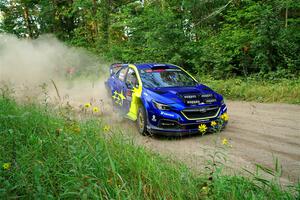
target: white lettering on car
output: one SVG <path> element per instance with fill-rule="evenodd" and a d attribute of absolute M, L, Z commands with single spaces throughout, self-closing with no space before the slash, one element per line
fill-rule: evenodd
<path fill-rule="evenodd" d="M 161 111 L 161 113 L 159 114 L 166 116 L 174 117 L 176 115 L 168 113 Z"/>

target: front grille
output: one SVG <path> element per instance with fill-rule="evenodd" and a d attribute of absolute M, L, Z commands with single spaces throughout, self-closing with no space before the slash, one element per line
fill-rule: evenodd
<path fill-rule="evenodd" d="M 212 103 L 216 102 L 216 99 L 213 94 L 209 93 L 210 94 L 202 94 L 194 93 L 190 93 L 188 94 L 182 94 L 180 95 L 183 101 L 186 105 L 199 105 L 203 103 Z"/>
<path fill-rule="evenodd" d="M 196 108 L 190 109 L 186 109 L 182 111 L 182 114 L 188 119 L 199 119 L 212 118 L 217 116 L 220 110 L 220 108 L 215 106 L 209 106 L 207 107 Z"/>

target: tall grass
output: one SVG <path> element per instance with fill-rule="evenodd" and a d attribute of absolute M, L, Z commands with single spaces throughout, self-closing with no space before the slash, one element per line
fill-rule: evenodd
<path fill-rule="evenodd" d="M 104 125 L 100 119 L 94 118 L 83 121 L 79 121 L 67 119 L 50 108 L 33 104 L 27 105 L 19 105 L 13 100 L 4 96 L 0 98 L 0 199 L 20 198 L 25 199 L 150 199 L 287 199 L 296 199 L 295 193 L 283 190 L 278 186 L 266 187 L 260 187 L 248 178 L 236 176 L 223 176 L 219 175 L 210 180 L 205 175 L 197 174 L 190 170 L 186 166 L 133 145 L 130 139 L 122 135 L 123 132 L 103 130 Z M 11 163 L 10 169 L 5 169 L 1 166 L 5 163 Z"/>
<path fill-rule="evenodd" d="M 244 79 L 237 78 L 233 78 L 221 80 L 216 80 L 211 77 L 207 76 L 202 76 L 197 79 L 202 83 L 205 84 L 218 92 L 223 95 L 227 98 L 233 100 L 240 100 L 261 102 L 272 103 L 276 102 L 281 103 L 285 103 L 300 104 L 300 79 L 289 80 L 287 79 L 283 79 L 275 81 L 265 80 L 260 80 L 252 78 Z"/>
<path fill-rule="evenodd" d="M 110 199 L 123 198 L 135 199 L 173 197 L 188 199 L 199 199 L 201 194 L 197 192 L 203 182 L 199 178 L 195 178 L 185 166 L 168 162 L 162 158 L 130 144 L 130 140 L 126 140 L 118 133 L 112 134 L 108 132 L 104 133 L 101 128 L 103 124 L 99 119 L 92 119 L 79 124 L 80 131 L 74 129 L 62 118 L 54 113 L 48 114 L 51 110 L 45 110 L 35 105 L 17 106 L 15 102 L 8 99 L 0 99 L 1 117 L 0 139 L 1 149 L 1 163 L 9 162 L 13 166 L 8 170 L 1 169 L 0 197 L 53 198 L 105 198 Z"/>

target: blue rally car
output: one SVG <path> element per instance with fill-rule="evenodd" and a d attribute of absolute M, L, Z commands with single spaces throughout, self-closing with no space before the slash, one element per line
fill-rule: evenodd
<path fill-rule="evenodd" d="M 107 89 L 112 98 L 114 104 L 120 108 L 121 112 L 125 114 L 127 118 L 137 122 L 137 126 L 140 133 L 144 135 L 147 133 L 174 136 L 178 136 L 199 133 L 199 125 L 204 126 L 207 131 L 212 130 L 216 123 L 222 118 L 227 116 L 227 109 L 222 96 L 206 86 L 197 82 L 190 74 L 180 67 L 169 64 L 114 64 L 110 66 L 110 77 L 105 83 Z M 228 119 L 220 126 L 225 126 Z"/>

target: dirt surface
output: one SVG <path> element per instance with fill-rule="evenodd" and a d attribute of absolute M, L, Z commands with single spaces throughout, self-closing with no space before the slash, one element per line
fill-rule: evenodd
<path fill-rule="evenodd" d="M 267 167 L 275 168 L 275 158 L 278 158 L 282 167 L 283 183 L 292 182 L 297 182 L 300 177 L 300 106 L 296 105 L 276 104 L 269 104 L 253 103 L 233 101 L 227 101 L 228 110 L 230 118 L 230 121 L 226 129 L 218 135 L 212 134 L 201 136 L 186 137 L 175 139 L 157 138 L 137 137 L 138 142 L 156 151 L 173 156 L 183 161 L 193 168 L 201 168 L 210 154 L 214 151 L 215 145 L 222 146 L 222 139 L 227 138 L 232 147 L 227 150 L 228 161 L 226 162 L 227 170 L 233 173 L 243 173 L 242 167 L 251 171 L 255 171 L 255 164 L 261 164 Z"/>
<path fill-rule="evenodd" d="M 87 102 L 93 102 L 93 104 L 103 108 L 105 123 L 110 123 L 112 127 L 116 128 L 121 126 L 123 132 L 133 137 L 137 145 L 142 145 L 165 156 L 171 157 L 182 161 L 192 168 L 199 170 L 203 169 L 210 154 L 214 152 L 217 146 L 222 146 L 222 139 L 227 138 L 232 147 L 226 149 L 228 161 L 226 163 L 226 172 L 233 173 L 241 173 L 245 174 L 245 169 L 255 172 L 255 164 L 259 163 L 267 167 L 274 168 L 274 162 L 275 158 L 279 159 L 283 171 L 281 180 L 285 183 L 300 181 L 300 105 L 254 103 L 233 101 L 227 101 L 228 110 L 230 119 L 227 128 L 218 135 L 215 134 L 201 135 L 179 138 L 151 137 L 147 137 L 139 135 L 134 123 L 128 120 L 118 117 L 118 114 L 107 105 L 108 100 L 102 83 L 95 83 L 79 82 L 69 84 L 65 87 L 59 83 L 57 83 L 61 97 L 66 97 L 65 101 L 69 101 L 74 108 Z M 50 95 L 57 95 L 53 90 Z"/>

